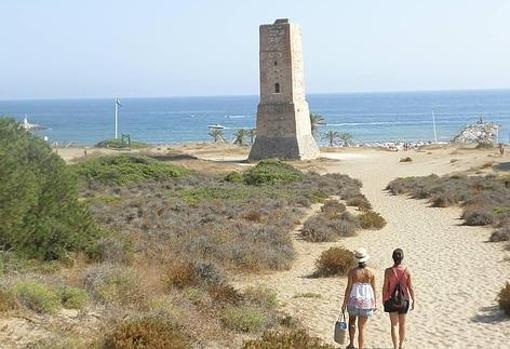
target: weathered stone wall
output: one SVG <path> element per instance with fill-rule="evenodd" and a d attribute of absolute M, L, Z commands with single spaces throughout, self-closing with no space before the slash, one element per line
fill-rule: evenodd
<path fill-rule="evenodd" d="M 304 68 L 302 56 L 301 35 L 298 25 L 288 23 L 288 20 L 277 20 L 273 25 L 260 25 L 260 101 L 257 113 L 257 136 L 250 155 L 250 159 L 255 160 L 267 158 L 296 159 L 308 159 L 316 157 L 319 152 L 311 133 L 308 104 L 305 99 Z"/>

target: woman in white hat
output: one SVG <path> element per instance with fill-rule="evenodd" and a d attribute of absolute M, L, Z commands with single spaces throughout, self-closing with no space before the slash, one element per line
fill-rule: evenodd
<path fill-rule="evenodd" d="M 347 349 L 354 349 L 354 341 L 356 330 L 356 319 L 358 323 L 358 345 L 359 349 L 363 349 L 365 340 L 365 329 L 368 318 L 372 316 L 377 307 L 375 287 L 375 272 L 370 268 L 366 264 L 369 258 L 366 249 L 360 248 L 354 252 L 354 256 L 358 264 L 358 266 L 350 271 L 348 275 L 348 282 L 345 293 L 344 301 L 342 307 L 342 311 L 348 310 L 349 316 L 349 333 L 350 341 Z"/>

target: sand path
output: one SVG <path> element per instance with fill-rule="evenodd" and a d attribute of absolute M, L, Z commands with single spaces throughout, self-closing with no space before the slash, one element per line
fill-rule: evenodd
<path fill-rule="evenodd" d="M 496 307 L 495 297 L 505 281 L 510 279 L 510 266 L 504 245 L 485 243 L 492 230 L 484 228 L 460 226 L 460 208 L 441 209 L 428 207 L 426 202 L 388 195 L 383 189 L 390 180 L 398 176 L 421 175 L 432 173 L 442 174 L 452 171 L 447 159 L 435 160 L 416 153 L 412 155 L 415 160 L 412 164 L 400 164 L 396 153 L 378 153 L 363 157 L 343 157 L 344 161 L 322 164 L 326 171 L 345 173 L 364 182 L 363 192 L 388 222 L 387 226 L 379 231 L 364 231 L 355 237 L 343 239 L 337 243 L 307 243 L 299 239 L 296 231 L 294 242 L 297 258 L 291 270 L 263 275 L 238 281 L 239 287 L 260 283 L 276 290 L 286 311 L 303 321 L 312 333 L 331 343 L 334 321 L 338 315 L 346 282 L 346 278 L 333 278 L 315 279 L 307 278 L 314 268 L 314 262 L 323 250 L 340 243 L 351 249 L 366 247 L 371 255 L 370 265 L 378 271 L 378 276 L 382 275 L 384 268 L 390 265 L 392 249 L 402 247 L 406 253 L 405 261 L 414 274 L 417 303 L 416 310 L 410 313 L 406 348 L 510 348 L 510 324 Z M 367 348 L 392 348 L 387 315 L 380 310 L 369 323 Z M 379 294 L 382 281 L 379 276 Z"/>

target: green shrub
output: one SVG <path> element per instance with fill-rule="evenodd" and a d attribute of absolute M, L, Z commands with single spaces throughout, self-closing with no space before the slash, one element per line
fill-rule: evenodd
<path fill-rule="evenodd" d="M 372 211 L 368 211 L 363 213 L 358 217 L 362 229 L 382 229 L 386 224 L 386 222 L 384 218 L 378 213 Z"/>
<path fill-rule="evenodd" d="M 264 327 L 268 320 L 263 312 L 259 309 L 247 306 L 226 306 L 222 311 L 220 315 L 221 320 L 226 328 L 241 332 L 254 332 L 258 331 Z"/>
<path fill-rule="evenodd" d="M 64 286 L 59 289 L 59 294 L 62 305 L 66 308 L 71 309 L 81 309 L 86 306 L 89 301 L 89 297 L 86 291 L 80 288 L 68 287 L 69 286 Z"/>
<path fill-rule="evenodd" d="M 311 336 L 304 329 L 296 329 L 284 332 L 268 331 L 263 334 L 260 339 L 248 340 L 243 343 L 243 349 L 269 349 L 273 348 L 284 349 L 333 349 L 336 347 L 326 344 L 324 344 L 320 338 Z"/>
<path fill-rule="evenodd" d="M 192 348 L 187 337 L 182 332 L 182 328 L 164 316 L 155 314 L 157 315 L 148 315 L 125 320 L 116 325 L 114 329 L 106 335 L 104 349 L 188 349 Z"/>
<path fill-rule="evenodd" d="M 342 275 L 346 275 L 349 271 L 352 268 L 356 265 L 354 255 L 352 252 L 342 247 L 332 247 L 324 251 L 316 261 L 316 270 L 312 276 L 317 277 L 325 277 Z"/>
<path fill-rule="evenodd" d="M 231 172 L 225 176 L 224 180 L 228 182 L 237 183 L 239 183 L 243 181 L 243 175 L 240 173 L 236 171 L 233 171 Z"/>
<path fill-rule="evenodd" d="M 98 237 L 103 234 L 92 219 L 86 207 L 78 201 L 76 180 L 62 159 L 40 138 L 24 130 L 12 119 L 0 118 L 0 231 L 0 246 L 5 250 L 12 250 L 23 256 L 52 260 L 67 256 L 69 251 L 91 251 Z"/>
<path fill-rule="evenodd" d="M 244 290 L 243 294 L 245 301 L 256 306 L 259 306 L 270 309 L 276 306 L 278 302 L 276 292 L 266 287 L 256 286 L 258 287 L 250 287 Z"/>
<path fill-rule="evenodd" d="M 129 145 L 126 143 L 122 143 L 122 139 L 109 139 L 97 143 L 95 146 L 97 148 L 126 148 L 128 147 L 134 149 L 139 149 L 149 147 L 149 145 L 145 143 L 139 142 L 135 142 L 131 141 Z"/>
<path fill-rule="evenodd" d="M 288 183 L 302 180 L 304 177 L 303 173 L 290 165 L 278 160 L 262 160 L 255 166 L 246 171 L 243 176 L 246 184 L 251 185 L 275 184 L 282 183 Z"/>
<path fill-rule="evenodd" d="M 96 182 L 104 184 L 124 185 L 130 183 L 142 182 L 151 180 L 158 181 L 168 180 L 172 178 L 184 176 L 190 173 L 190 171 L 182 167 L 176 165 L 168 164 L 140 155 L 130 154 L 123 154 L 115 156 L 104 156 L 90 159 L 71 166 L 76 173 L 82 180 L 90 182 Z"/>
<path fill-rule="evenodd" d="M 60 299 L 55 291 L 47 285 L 33 281 L 23 281 L 15 284 L 13 287 L 13 292 L 18 302 L 24 306 L 39 313 L 54 313 L 60 306 Z"/>
<path fill-rule="evenodd" d="M 499 306 L 509 317 L 510 315 L 510 282 L 507 282 L 504 288 L 499 292 L 498 299 Z"/>
<path fill-rule="evenodd" d="M 401 162 L 412 162 L 412 158 L 410 157 L 403 157 L 405 158 L 401 158 L 400 161 Z"/>

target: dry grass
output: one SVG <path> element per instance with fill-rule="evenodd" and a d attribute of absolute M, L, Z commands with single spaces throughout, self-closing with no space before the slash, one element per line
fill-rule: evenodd
<path fill-rule="evenodd" d="M 323 343 L 321 339 L 310 335 L 309 333 L 302 329 L 291 329 L 293 330 L 281 331 L 269 331 L 263 334 L 260 339 L 246 341 L 243 345 L 242 349 L 268 349 L 272 348 L 285 349 L 332 349 L 335 347 L 324 343 Z"/>
<path fill-rule="evenodd" d="M 355 266 L 354 254 L 350 251 L 342 247 L 332 247 L 324 251 L 316 261 L 316 269 L 312 276 L 315 277 L 322 277 L 339 276 L 346 275 L 351 268 Z"/>

